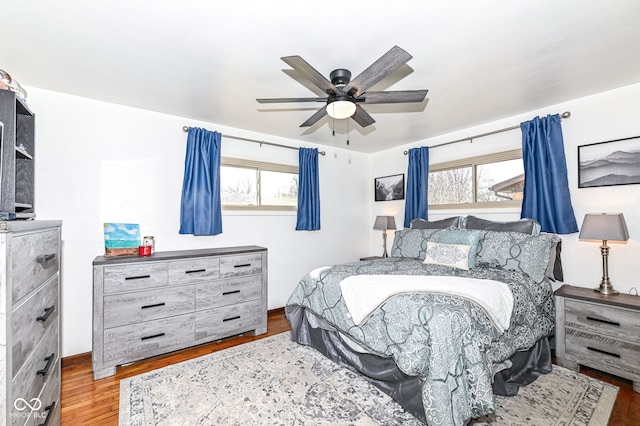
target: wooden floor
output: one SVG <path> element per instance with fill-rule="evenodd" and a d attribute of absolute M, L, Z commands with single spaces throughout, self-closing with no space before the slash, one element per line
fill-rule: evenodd
<path fill-rule="evenodd" d="M 268 333 L 257 337 L 247 335 L 236 337 L 213 343 L 138 362 L 124 367 L 118 367 L 116 375 L 96 381 L 92 377 L 92 370 L 89 357 L 78 357 L 76 364 L 68 365 L 73 359 L 65 359 L 62 371 L 62 425 L 89 425 L 94 426 L 105 425 L 114 426 L 118 424 L 119 397 L 119 384 L 120 380 L 172 364 L 194 358 L 234 346 L 290 330 L 289 325 L 281 312 L 270 312 L 268 320 Z M 630 382 L 593 370 L 583 369 L 582 373 L 613 384 L 620 388 L 610 420 L 609 426 L 640 425 L 640 394 L 634 393 Z"/>

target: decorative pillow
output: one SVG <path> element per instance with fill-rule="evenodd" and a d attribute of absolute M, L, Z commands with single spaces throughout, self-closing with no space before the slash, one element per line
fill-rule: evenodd
<path fill-rule="evenodd" d="M 453 217 L 435 221 L 428 221 L 424 219 L 420 218 L 415 219 L 411 221 L 410 226 L 411 229 L 443 229 L 451 227 L 458 228 L 460 221 L 460 217 Z"/>
<path fill-rule="evenodd" d="M 502 222 L 494 221 L 483 219 L 473 216 L 467 216 L 464 222 L 464 228 L 467 229 L 484 230 L 506 232 L 518 232 L 530 235 L 539 235 L 540 231 L 540 226 L 538 222 L 532 219 L 521 219 L 516 221 Z"/>
<path fill-rule="evenodd" d="M 467 270 L 469 269 L 469 255 L 471 246 L 467 245 L 451 244 L 444 244 L 433 242 L 427 242 L 427 247 L 425 259 L 422 263 L 427 264 L 431 264 L 447 266 Z"/>
<path fill-rule="evenodd" d="M 427 239 L 431 239 L 440 232 L 443 231 L 439 229 L 403 229 L 395 232 L 393 245 L 390 254 L 391 257 L 399 257 L 421 259 L 425 259 Z"/>
<path fill-rule="evenodd" d="M 474 230 L 443 230 L 429 239 L 432 241 L 447 244 L 467 245 L 470 246 L 468 265 L 470 269 L 474 267 L 476 263 L 476 259 L 479 245 L 479 240 L 482 232 Z"/>
<path fill-rule="evenodd" d="M 480 231 L 484 232 L 484 236 L 480 241 L 477 259 L 478 263 L 483 263 L 509 270 L 521 271 L 529 276 L 536 282 L 541 283 L 546 275 L 553 247 L 560 241 L 559 236 L 552 234 L 547 234 L 536 236 L 515 232 Z"/>

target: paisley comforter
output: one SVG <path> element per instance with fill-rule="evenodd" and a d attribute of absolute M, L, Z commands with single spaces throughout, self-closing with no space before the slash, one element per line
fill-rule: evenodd
<path fill-rule="evenodd" d="M 419 259 L 400 258 L 386 258 L 339 265 L 320 269 L 303 277 L 287 303 L 286 310 L 301 307 L 324 319 L 339 331 L 348 335 L 369 352 L 393 358 L 401 371 L 422 380 L 422 399 L 427 422 L 432 425 L 464 425 L 469 419 L 495 412 L 492 388 L 493 367 L 506 360 L 517 351 L 529 349 L 541 338 L 552 333 L 554 326 L 554 308 L 551 285 L 546 278 L 538 284 L 522 272 L 484 267 L 465 270 L 435 265 L 425 265 Z M 408 275 L 455 276 L 498 281 L 507 284 L 513 295 L 514 304 L 509 328 L 502 333 L 496 328 L 483 308 L 468 299 L 441 293 L 401 293 L 391 297 L 370 315 L 367 321 L 357 326 L 351 318 L 340 289 L 340 282 L 351 275 L 389 275 Z"/>

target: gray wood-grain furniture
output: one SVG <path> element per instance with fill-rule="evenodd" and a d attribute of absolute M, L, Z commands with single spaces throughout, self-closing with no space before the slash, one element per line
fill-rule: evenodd
<path fill-rule="evenodd" d="M 34 201 L 34 190 L 35 114 L 12 91 L 0 90 L 0 121 L 5 125 L 2 140 L 0 147 L 0 219 L 27 218 L 35 218 Z"/>
<path fill-rule="evenodd" d="M 46 424 L 51 426 L 60 424 L 60 278 L 59 274 L 61 221 L 0 221 L 0 425 L 35 425 Z"/>
<path fill-rule="evenodd" d="M 632 380 L 634 392 L 640 392 L 640 297 L 626 294 L 604 295 L 589 288 L 564 285 L 555 292 L 556 314 L 556 360 L 559 365 L 579 372 L 579 364 Z"/>
<path fill-rule="evenodd" d="M 267 248 L 255 246 L 157 252 L 150 256 L 96 257 L 93 263 L 93 347 L 92 356 L 94 380 L 115 374 L 116 366 L 196 345 L 248 332 L 257 335 L 267 333 Z"/>

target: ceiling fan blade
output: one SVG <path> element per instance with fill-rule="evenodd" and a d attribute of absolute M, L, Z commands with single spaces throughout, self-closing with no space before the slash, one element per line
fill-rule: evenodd
<path fill-rule="evenodd" d="M 326 102 L 328 98 L 318 98 L 315 97 L 311 98 L 266 98 L 256 99 L 257 102 L 262 103 L 282 103 L 305 102 Z"/>
<path fill-rule="evenodd" d="M 365 111 L 361 106 L 357 105 L 356 111 L 352 117 L 361 127 L 366 127 L 374 123 L 375 123 L 375 121 L 372 116 Z"/>
<path fill-rule="evenodd" d="M 361 102 L 367 104 L 377 104 L 400 103 L 422 102 L 426 97 L 428 90 L 406 90 L 404 91 L 381 91 L 365 92 L 361 97 L 357 98 L 357 102 Z"/>
<path fill-rule="evenodd" d="M 348 84 L 343 89 L 344 92 L 356 97 L 359 96 L 369 88 L 383 79 L 398 69 L 412 58 L 410 54 L 397 46 L 396 45 L 365 70 L 356 77 Z"/>
<path fill-rule="evenodd" d="M 343 92 L 334 85 L 307 62 L 299 56 L 289 56 L 287 57 L 282 57 L 281 59 L 299 73 L 318 87 L 328 94 L 342 94 Z"/>
<path fill-rule="evenodd" d="M 326 108 L 324 105 L 322 108 L 321 108 L 308 119 L 303 123 L 299 126 L 302 127 L 310 127 L 321 119 L 326 115 L 327 115 Z"/>

